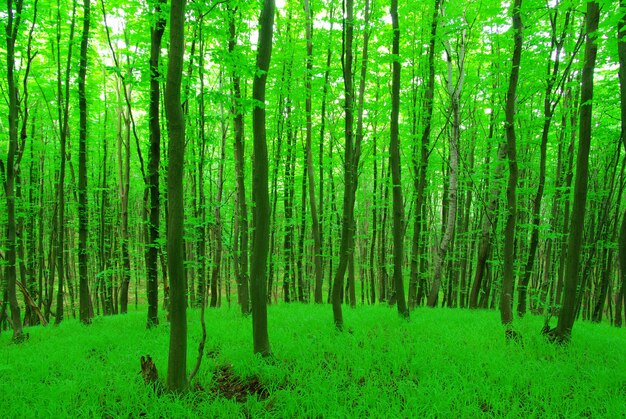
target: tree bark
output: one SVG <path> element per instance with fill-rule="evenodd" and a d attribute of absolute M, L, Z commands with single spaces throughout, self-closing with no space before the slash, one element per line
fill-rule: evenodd
<path fill-rule="evenodd" d="M 15 188 L 15 177 L 16 173 L 15 162 L 18 145 L 18 117 L 19 109 L 18 96 L 15 78 L 15 45 L 20 26 L 23 0 L 16 0 L 16 9 L 13 9 L 13 0 L 7 0 L 7 7 L 8 17 L 6 27 L 7 61 L 7 83 L 9 99 L 9 147 L 8 151 L 4 186 L 7 203 L 7 264 L 5 270 L 6 291 L 11 313 L 11 321 L 13 329 L 13 342 L 21 342 L 24 338 L 21 320 L 20 308 L 17 300 L 16 287 L 17 278 L 16 233 Z"/>
<path fill-rule="evenodd" d="M 306 18 L 306 33 L 307 49 L 305 86 L 306 94 L 305 110 L 306 114 L 306 146 L 305 146 L 307 170 L 309 187 L 309 204 L 312 221 L 312 232 L 314 244 L 313 248 L 315 283 L 314 300 L 316 304 L 322 304 L 322 290 L 323 276 L 321 255 L 322 253 L 321 247 L 320 226 L 318 215 L 315 193 L 315 179 L 313 167 L 312 150 L 312 102 L 311 98 L 312 94 L 311 83 L 313 69 L 312 14 L 310 7 L 309 0 L 303 0 L 303 5 Z"/>
<path fill-rule="evenodd" d="M 130 235 L 129 228 L 129 213 L 130 175 L 130 109 L 128 109 L 128 115 L 124 115 L 124 108 L 120 106 L 118 110 L 117 154 L 118 162 L 118 179 L 120 214 L 120 231 L 121 281 L 119 289 L 119 312 L 123 314 L 127 313 L 128 309 L 128 295 L 130 283 L 131 269 L 129 246 Z M 118 98 L 122 93 L 120 87 L 125 82 L 120 78 L 118 81 Z"/>
<path fill-rule="evenodd" d="M 218 173 L 217 193 L 214 211 L 214 233 L 215 247 L 213 257 L 213 266 L 211 274 L 211 294 L 210 307 L 217 307 L 220 305 L 218 297 L 218 286 L 220 275 L 223 249 L 222 218 L 221 210 L 224 179 L 224 168 L 227 131 L 226 124 L 223 122 L 222 131 L 222 136 L 220 150 L 220 155 Z"/>
<path fill-rule="evenodd" d="M 540 149 L 540 161 L 537 191 L 532 202 L 532 230 L 527 260 L 523 274 L 518 285 L 518 299 L 517 312 L 520 317 L 524 316 L 526 311 L 526 299 L 531 275 L 539 242 L 539 229 L 542 200 L 544 191 L 546 174 L 547 146 L 550 128 L 555 107 L 560 97 L 555 100 L 553 96 L 553 89 L 556 82 L 560 66 L 560 57 L 566 33 L 569 26 L 570 18 L 569 10 L 567 11 L 561 36 L 557 38 L 557 20 L 558 10 L 550 14 L 552 43 L 550 52 L 555 61 L 548 60 L 546 88 L 544 95 L 544 120 L 542 130 Z M 567 76 L 569 64 L 563 76 Z"/>
<path fill-rule="evenodd" d="M 391 0 L 390 12 L 393 32 L 392 49 L 393 60 L 392 65 L 392 103 L 390 127 L 390 158 L 389 162 L 392 174 L 393 220 L 393 240 L 394 286 L 398 311 L 399 315 L 407 319 L 409 318 L 409 311 L 406 305 L 403 274 L 402 270 L 404 259 L 404 203 L 402 191 L 400 150 L 399 141 L 399 119 L 400 97 L 400 73 L 401 67 L 399 51 L 400 33 L 398 18 L 398 0 Z"/>
<path fill-rule="evenodd" d="M 626 13 L 626 0 L 620 0 L 619 4 L 622 17 L 618 23 L 618 48 L 619 68 L 620 90 L 621 132 L 620 133 L 621 140 L 626 150 Z M 620 269 L 620 284 L 616 299 L 615 322 L 615 326 L 622 327 L 622 312 L 624 307 L 626 307 L 626 209 L 622 218 L 619 237 L 619 253 L 618 253 Z"/>
<path fill-rule="evenodd" d="M 330 25 L 328 42 L 326 54 L 326 69 L 324 73 L 324 82 L 322 90 L 320 124 L 319 147 L 319 203 L 319 230 L 320 246 L 322 254 L 325 254 L 324 229 L 325 225 L 332 225 L 332 217 L 325 216 L 324 205 L 325 205 L 324 196 L 324 147 L 326 127 L 326 118 L 327 96 L 329 87 L 330 67 L 332 55 L 332 38 L 334 21 L 333 17 L 334 13 L 334 7 L 330 6 L 329 15 Z M 330 295 L 332 288 L 332 268 L 329 272 L 328 300 L 330 303 Z M 320 256 L 321 265 L 324 272 L 326 256 Z M 332 155 L 332 142 L 330 149 Z M 330 239 L 328 243 L 328 247 L 330 247 Z"/>
<path fill-rule="evenodd" d="M 333 315 L 335 327 L 338 331 L 343 331 L 342 295 L 344 279 L 350 254 L 353 248 L 354 234 L 354 187 L 353 183 L 355 176 L 353 175 L 354 165 L 353 125 L 354 121 L 353 108 L 353 86 L 352 77 L 353 55 L 352 49 L 354 24 L 353 0 L 344 0 L 344 7 L 346 11 L 343 30 L 344 36 L 342 54 L 342 61 L 344 85 L 345 137 L 344 168 L 344 189 L 340 255 L 339 263 L 333 280 L 332 297 Z"/>
<path fill-rule="evenodd" d="M 183 55 L 185 50 L 184 33 L 185 0 L 172 0 L 170 15 L 170 46 L 168 54 L 169 61 L 164 101 L 169 135 L 167 187 L 168 193 L 168 226 L 167 241 L 168 267 L 170 282 L 170 321 L 171 325 L 169 347 L 167 386 L 172 392 L 183 392 L 188 385 L 186 372 L 187 350 L 186 287 L 184 269 L 183 239 L 184 219 L 184 197 L 183 182 L 185 131 L 185 126 L 180 94 L 183 64 Z"/>
<path fill-rule="evenodd" d="M 88 221 L 87 172 L 87 105 L 85 88 L 90 19 L 90 0 L 84 0 L 83 30 L 80 47 L 79 76 L 78 80 L 80 124 L 79 129 L 79 147 L 78 204 L 79 231 L 78 240 L 79 286 L 79 301 L 80 321 L 84 324 L 89 324 L 93 315 L 89 290 L 87 241 L 88 237 Z"/>
<path fill-rule="evenodd" d="M 271 355 L 271 351 L 267 327 L 267 305 L 266 301 L 267 271 L 267 263 L 269 246 L 269 221 L 268 158 L 266 136 L 266 122 L 265 97 L 267 74 L 271 57 L 275 4 L 274 0 L 264 0 L 263 6 L 259 19 L 259 31 L 256 64 L 257 69 L 253 83 L 253 98 L 256 102 L 253 112 L 253 135 L 254 139 L 253 180 L 252 186 L 254 207 L 253 216 L 253 223 L 255 227 L 251 261 L 251 292 L 253 335 L 253 352 L 265 357 Z"/>
<path fill-rule="evenodd" d="M 248 213 L 245 190 L 244 133 L 244 116 L 241 104 L 241 78 L 235 66 L 231 72 L 233 99 L 231 110 L 233 121 L 234 146 L 237 204 L 236 211 L 237 223 L 240 237 L 238 248 L 234 250 L 237 255 L 237 288 L 242 314 L 247 316 L 250 312 L 249 294 L 248 251 L 249 232 L 248 219 Z M 236 10 L 230 9 L 229 14 L 229 36 L 228 49 L 230 54 L 234 54 L 236 45 Z"/>
<path fill-rule="evenodd" d="M 422 216 L 425 206 L 425 194 L 430 146 L 431 123 L 433 111 L 433 104 L 435 84 L 435 52 L 439 14 L 441 0 L 434 0 L 434 8 L 432 17 L 428 55 L 428 77 L 422 104 L 424 111 L 420 151 L 420 161 L 414 153 L 412 161 L 414 173 L 415 203 L 415 211 L 413 221 L 413 241 L 411 254 L 409 296 L 409 308 L 412 308 L 419 303 L 417 292 L 422 272 L 420 272 L 420 258 L 425 257 L 420 250 L 420 245 L 423 241 L 422 236 L 426 220 Z"/>
<path fill-rule="evenodd" d="M 566 342 L 570 340 L 575 317 L 580 256 L 582 247 L 585 209 L 587 196 L 588 174 L 588 163 L 592 126 L 592 109 L 594 72 L 597 52 L 596 38 L 599 19 L 599 6 L 597 2 L 591 1 L 587 3 L 586 19 L 586 41 L 581 86 L 579 125 L 579 139 L 573 204 L 567 250 L 567 262 L 565 268 L 565 281 L 562 305 L 556 329 L 553 333 L 556 342 Z"/>
<path fill-rule="evenodd" d="M 161 135 L 160 120 L 160 87 L 159 83 L 160 75 L 159 67 L 162 39 L 164 33 L 166 22 L 162 14 L 162 7 L 166 0 L 158 0 L 155 4 L 154 13 L 156 20 L 151 29 L 150 60 L 150 95 L 149 114 L 150 148 L 148 167 L 150 205 L 148 235 L 148 245 L 146 254 L 148 310 L 147 324 L 148 328 L 158 325 L 158 266 L 160 215 L 160 180 L 159 176 Z"/>
<path fill-rule="evenodd" d="M 58 282 L 55 325 L 62 323 L 64 315 L 65 269 L 65 180 L 67 153 L 66 148 L 69 126 L 69 94 L 70 72 L 72 57 L 72 42 L 69 43 L 65 74 L 64 89 L 62 80 L 60 51 L 61 37 L 61 20 L 60 11 L 58 11 L 57 18 L 57 31 L 56 35 L 57 45 L 57 87 L 58 113 L 60 148 L 60 164 L 57 188 L 58 213 L 57 228 L 57 239 L 55 251 L 57 259 L 56 263 Z M 72 15 L 70 29 L 69 39 L 73 39 L 74 35 L 76 4 L 76 0 L 72 1 Z"/>
<path fill-rule="evenodd" d="M 505 111 L 505 130 L 507 142 L 506 153 L 508 159 L 509 175 L 506 194 L 507 198 L 507 216 L 504 241 L 504 257 L 503 278 L 501 291 L 500 308 L 501 320 L 503 324 L 508 325 L 513 321 L 512 308 L 512 298 L 514 282 L 515 252 L 515 237 L 517 210 L 516 192 L 518 179 L 518 169 L 516 145 L 515 118 L 517 97 L 516 96 L 521 58 L 522 40 L 521 0 L 515 0 L 513 6 L 513 31 L 514 45 L 511 70 L 506 98 Z"/>
<path fill-rule="evenodd" d="M 435 264 L 433 270 L 433 283 L 427 301 L 428 307 L 434 307 L 437 303 L 442 276 L 447 253 L 452 242 L 456 224 L 458 195 L 459 142 L 461 125 L 460 110 L 460 96 L 463 88 L 465 73 L 465 30 L 462 30 L 460 35 L 457 66 L 459 71 L 457 82 L 453 84 L 452 57 L 451 48 L 448 41 L 444 43 L 447 54 L 448 65 L 447 88 L 450 99 L 450 105 L 452 116 L 452 130 L 450 138 L 449 179 L 447 194 L 447 212 L 444 212 L 444 233 L 435 255 Z M 444 210 L 446 205 L 441 205 Z"/>

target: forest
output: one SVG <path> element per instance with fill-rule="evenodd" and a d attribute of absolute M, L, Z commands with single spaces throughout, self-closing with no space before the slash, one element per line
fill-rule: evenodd
<path fill-rule="evenodd" d="M 230 383 L 231 367 L 220 366 L 210 374 L 201 365 L 225 355 L 226 341 L 241 347 L 272 388 L 253 375 L 244 390 L 265 407 L 247 401 L 244 410 L 198 410 L 211 415 L 320 416 L 313 403 L 273 411 L 274 395 L 292 384 L 277 383 L 297 366 L 276 367 L 283 357 L 301 357 L 283 342 L 306 336 L 303 345 L 327 345 L 319 363 L 330 369 L 350 364 L 348 374 L 366 394 L 367 381 L 345 351 L 354 350 L 368 360 L 380 340 L 403 346 L 420 339 L 416 326 L 437 337 L 444 330 L 475 322 L 498 344 L 483 365 L 489 364 L 512 350 L 521 370 L 526 355 L 561 360 L 571 367 L 597 348 L 596 372 L 624 359 L 626 300 L 626 84 L 626 0 L 530 0 L 458 2 L 451 1 L 309 0 L 8 0 L 0 10 L 4 39 L 0 47 L 0 177 L 3 195 L 0 216 L 0 343 L 7 359 L 45 348 L 46 335 L 59 340 L 64 329 L 79 341 L 111 327 L 150 343 L 153 358 L 136 349 L 133 362 L 141 361 L 141 377 L 158 395 L 203 392 L 211 379 L 237 404 L 242 380 Z M 565 411 L 555 395 L 541 410 L 532 410 L 544 396 L 530 393 L 513 416 L 625 414 L 626 376 L 617 374 L 603 382 L 610 395 L 586 404 L 564 387 L 561 399 L 583 403 Z M 471 409 L 443 400 L 440 414 L 504 416 L 512 393 L 483 395 Z M 442 347 L 493 345 L 455 336 L 441 337 Z M 95 410 L 59 413 L 63 415 L 130 416 L 136 412 Z M 412 372 L 385 358 L 407 386 Z M 370 411 L 366 404 L 335 412 L 348 417 Z M 372 413 L 407 414 L 398 404 Z M 379 325 L 411 331 L 391 335 Z M 169 416 L 183 414 L 170 405 Z"/>

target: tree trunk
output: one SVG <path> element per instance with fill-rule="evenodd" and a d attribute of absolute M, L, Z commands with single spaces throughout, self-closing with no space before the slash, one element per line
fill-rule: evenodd
<path fill-rule="evenodd" d="M 291 101 L 291 78 L 293 62 L 289 61 L 287 71 L 287 88 L 286 107 L 285 111 L 286 117 L 286 134 L 287 138 L 286 147 L 286 154 L 283 193 L 284 215 L 284 225 L 285 229 L 284 238 L 284 245 L 282 253 L 284 259 L 283 282 L 283 300 L 287 303 L 291 302 L 290 288 L 294 285 L 295 273 L 295 266 L 291 263 L 294 259 L 294 229 L 293 210 L 295 190 L 295 145 Z M 289 33 L 289 26 L 287 26 L 287 33 Z"/>
<path fill-rule="evenodd" d="M 434 307 L 437 303 L 440 286 L 443 274 L 443 269 L 448 249 L 453 237 L 456 224 L 456 219 L 458 195 L 459 140 L 461 127 L 460 108 L 460 96 L 463 88 L 465 73 L 465 29 L 460 35 L 457 63 L 459 72 L 457 81 L 454 85 L 452 79 L 453 74 L 452 67 L 452 53 L 448 40 L 444 44 L 446 49 L 448 64 L 447 87 L 450 98 L 452 118 L 452 130 L 450 138 L 449 177 L 447 211 L 445 219 L 445 230 L 435 256 L 435 264 L 433 272 L 433 283 L 427 301 L 428 307 Z"/>
<path fill-rule="evenodd" d="M 579 140 L 574 191 L 574 197 L 567 251 L 567 263 L 565 269 L 565 286 L 562 305 L 556 329 L 553 334 L 556 341 L 561 342 L 569 341 L 575 318 L 577 291 L 579 276 L 579 264 L 583 238 L 585 208 L 587 196 L 588 172 L 588 159 L 590 146 L 592 123 L 593 75 L 595 67 L 597 48 L 596 40 L 599 17 L 599 6 L 597 2 L 591 1 L 587 3 L 586 22 L 586 40 L 581 87 L 579 135 Z"/>
<path fill-rule="evenodd" d="M 618 24 L 618 46 L 619 68 L 620 90 L 621 131 L 620 136 L 625 149 L 626 147 L 626 14 L 622 13 L 626 10 L 626 0 L 620 0 L 619 4 L 622 17 Z M 626 209 L 622 217 L 619 238 L 619 246 L 620 284 L 616 299 L 615 322 L 615 326 L 622 327 L 622 311 L 626 304 Z"/>
<path fill-rule="evenodd" d="M 253 216 L 254 231 L 251 263 L 251 294 L 253 329 L 253 353 L 269 357 L 271 353 L 267 327 L 267 307 L 266 303 L 267 269 L 267 263 L 269 246 L 269 217 L 268 164 L 266 133 L 265 93 L 266 88 L 267 74 L 271 57 L 275 4 L 274 0 L 264 0 L 263 6 L 259 19 L 258 44 L 256 62 L 257 71 L 253 83 L 253 98 L 257 103 L 253 111 L 253 135 L 254 139 L 253 180 L 252 186 L 254 207 Z"/>
<path fill-rule="evenodd" d="M 62 322 L 64 315 L 65 261 L 64 253 L 65 241 L 65 183 L 66 161 L 67 157 L 66 146 L 69 127 L 69 94 L 70 70 L 72 58 L 72 41 L 69 45 L 66 64 L 64 93 L 63 93 L 60 50 L 61 36 L 61 20 L 60 11 L 57 12 L 57 75 L 57 90 L 60 149 L 60 164 L 57 191 L 58 210 L 57 231 L 57 239 L 55 252 L 57 257 L 56 264 L 58 280 L 57 301 L 55 324 L 57 325 Z M 69 39 L 73 39 L 75 19 L 76 1 L 72 1 L 72 14 Z"/>
<path fill-rule="evenodd" d="M 535 196 L 532 202 L 532 230 L 527 260 L 522 277 L 518 285 L 518 301 L 517 312 L 520 317 L 524 316 L 526 309 L 526 302 L 527 290 L 530 279 L 539 242 L 539 228 L 541 211 L 541 207 L 545 184 L 546 172 L 547 146 L 550 128 L 555 106 L 558 101 L 553 98 L 553 88 L 558 76 L 562 48 L 569 23 L 569 10 L 566 15 L 561 37 L 557 39 L 557 9 L 553 15 L 551 11 L 551 37 L 552 41 L 551 50 L 551 54 L 554 58 L 554 63 L 550 59 L 547 68 L 547 76 L 546 89 L 544 95 L 544 119 L 541 138 L 539 175 L 537 189 Z"/>
<path fill-rule="evenodd" d="M 162 15 L 162 7 L 166 0 L 160 0 L 155 3 L 154 13 L 156 20 L 151 29 L 150 60 L 150 95 L 149 114 L 150 150 L 148 166 L 150 205 L 148 233 L 148 247 L 146 253 L 148 312 L 147 324 L 148 328 L 158 325 L 158 265 L 160 216 L 160 199 L 159 182 L 161 132 L 160 125 L 160 88 L 159 84 L 160 74 L 159 67 L 162 39 L 164 33 L 166 22 Z"/>
<path fill-rule="evenodd" d="M 391 7 L 390 12 L 393 30 L 392 51 L 393 58 L 392 67 L 392 102 L 390 128 L 390 158 L 389 162 L 392 174 L 393 220 L 393 240 L 394 286 L 398 313 L 404 318 L 409 319 L 409 311 L 406 305 L 403 274 L 402 270 L 404 259 L 404 203 L 402 191 L 399 137 L 400 80 L 400 73 L 401 67 L 399 51 L 400 32 L 398 18 L 398 0 L 391 0 Z"/>
<path fill-rule="evenodd" d="M 91 307 L 91 300 L 89 290 L 87 241 L 88 237 L 88 209 L 87 186 L 87 152 L 86 148 L 87 132 L 87 110 L 85 86 L 90 20 L 90 0 L 84 0 L 83 31 L 81 41 L 78 85 L 80 122 L 79 133 L 79 146 L 78 207 L 79 229 L 78 245 L 79 281 L 79 301 L 80 321 L 84 324 L 89 324 L 93 315 Z"/>
<path fill-rule="evenodd" d="M 329 13 L 330 26 L 328 43 L 326 55 L 326 70 L 324 73 L 324 82 L 322 90 L 322 99 L 320 114 L 319 159 L 319 229 L 320 247 L 322 254 L 332 254 L 332 252 L 325 252 L 324 229 L 325 225 L 331 225 L 332 221 L 332 217 L 325 216 L 324 205 L 325 205 L 324 196 L 324 147 L 326 127 L 326 117 L 327 95 L 329 86 L 330 68 L 332 53 L 332 39 L 334 19 L 333 20 L 334 9 L 331 5 Z M 330 296 L 332 288 L 332 269 L 329 269 L 328 303 L 330 301 Z M 320 255 L 320 259 L 322 266 L 322 278 L 323 276 L 324 266 L 326 257 Z M 330 148 L 332 156 L 332 142 Z M 319 291 L 321 294 L 321 287 Z"/>
<path fill-rule="evenodd" d="M 9 99 L 9 148 L 7 159 L 4 188 L 7 201 L 7 264 L 5 269 L 6 293 L 11 312 L 11 321 L 13 329 L 13 342 L 21 342 L 24 338 L 21 320 L 20 308 L 17 300 L 16 287 L 17 278 L 16 233 L 15 186 L 16 167 L 15 167 L 18 144 L 18 122 L 19 106 L 17 89 L 15 79 L 15 45 L 20 25 L 23 1 L 17 0 L 15 11 L 11 0 L 7 0 L 8 16 L 6 27 L 7 59 L 7 83 Z"/>
<path fill-rule="evenodd" d="M 220 276 L 223 249 L 222 226 L 222 219 L 221 210 L 224 179 L 224 172 L 225 152 L 227 133 L 226 123 L 223 123 L 222 130 L 222 135 L 218 174 L 217 195 L 215 200 L 214 217 L 214 238 L 215 244 L 213 264 L 211 275 L 211 296 L 210 307 L 219 307 L 218 294 L 218 284 Z"/>
<path fill-rule="evenodd" d="M 302 170 L 303 170 L 301 188 L 300 230 L 299 234 L 296 258 L 297 291 L 298 301 L 301 302 L 306 302 L 305 291 L 306 285 L 308 281 L 305 280 L 303 272 L 303 263 L 306 270 L 306 264 L 304 264 L 304 241 L 306 229 L 306 206 L 308 170 L 308 165 L 304 163 Z"/>
<path fill-rule="evenodd" d="M 521 58 L 522 42 L 521 0 L 515 0 L 513 6 L 513 13 L 514 45 L 511 70 L 506 98 L 505 111 L 505 130 L 507 142 L 506 151 L 508 160 L 509 172 L 507 187 L 507 216 L 504 241 L 504 262 L 500 304 L 501 322 L 506 325 L 510 324 L 513 320 L 512 309 L 512 297 L 514 284 L 515 250 L 515 237 L 517 210 L 516 192 L 518 179 L 518 165 L 517 160 L 515 122 L 516 103 L 517 99 L 516 95 L 519 76 L 519 70 Z"/>
<path fill-rule="evenodd" d="M 600 287 L 600 291 L 593 309 L 592 320 L 595 323 L 600 323 L 603 317 L 604 305 L 606 301 L 610 282 L 610 277 L 612 256 L 607 248 L 604 248 L 601 262 L 602 269 L 599 287 Z M 610 239 L 614 241 L 614 238 Z"/>
<path fill-rule="evenodd" d="M 422 233 L 425 229 L 426 218 L 422 217 L 426 203 L 425 194 L 430 143 L 431 125 L 435 84 L 435 51 L 440 4 L 441 0 L 434 0 L 434 8 L 432 17 L 428 55 L 428 78 L 424 94 L 422 105 L 424 109 L 423 128 L 421 139 L 420 161 L 414 153 L 412 161 L 414 173 L 415 203 L 415 213 L 413 223 L 413 238 L 409 293 L 409 308 L 413 307 L 419 303 L 417 291 L 421 276 L 425 273 L 420 271 L 420 259 L 424 257 L 419 246 L 423 242 Z"/>
<path fill-rule="evenodd" d="M 186 289 L 184 270 L 183 240 L 184 218 L 184 195 L 183 182 L 185 131 L 185 126 L 180 97 L 183 61 L 183 55 L 185 50 L 184 33 L 185 0 L 172 0 L 170 15 L 170 46 L 168 54 L 169 61 L 164 101 L 169 135 L 167 184 L 168 196 L 168 226 L 167 241 L 168 267 L 170 282 L 170 321 L 171 325 L 169 347 L 167 386 L 172 392 L 183 392 L 188 385 L 186 372 L 187 344 Z"/>
<path fill-rule="evenodd" d="M 344 34 L 342 56 L 345 102 L 344 100 L 345 122 L 344 182 L 343 210 L 339 264 L 334 276 L 332 294 L 333 316 L 336 330 L 343 331 L 342 296 L 344 279 L 350 254 L 353 248 L 354 236 L 354 216 L 353 212 L 355 192 L 353 182 L 355 178 L 352 172 L 357 169 L 353 166 L 354 162 L 353 127 L 354 120 L 353 109 L 353 89 L 352 76 L 353 54 L 352 48 L 354 24 L 353 0 L 345 0 L 344 5 L 346 12 L 346 17 L 344 21 Z"/>
<path fill-rule="evenodd" d="M 118 110 L 118 133 L 117 141 L 118 173 L 120 208 L 120 255 L 122 264 L 121 269 L 121 281 L 119 293 L 119 299 L 120 313 L 125 314 L 128 309 L 128 294 L 130 282 L 131 271 L 130 256 L 128 244 L 130 239 L 129 228 L 129 218 L 128 214 L 129 208 L 130 178 L 130 110 L 128 110 L 128 115 L 124 115 L 124 110 L 121 106 Z M 121 93 L 120 87 L 118 84 L 118 98 Z M 118 79 L 119 84 L 123 84 L 124 80 Z"/>
<path fill-rule="evenodd" d="M 249 296 L 248 249 L 249 234 L 248 219 L 248 213 L 246 200 L 245 185 L 244 136 L 244 116 L 241 104 L 241 78 L 235 67 L 231 72 L 233 99 L 231 110 L 233 121 L 235 168 L 236 176 L 236 187 L 237 201 L 236 214 L 239 233 L 239 247 L 235 249 L 238 259 L 236 270 L 238 274 L 237 288 L 242 314 L 247 316 L 250 312 Z M 236 10 L 230 9 L 229 14 L 229 35 L 228 49 L 230 54 L 234 53 L 236 45 Z"/>
<path fill-rule="evenodd" d="M 377 133 L 374 128 L 372 139 L 373 178 L 372 189 L 372 217 L 371 238 L 369 254 L 370 287 L 370 304 L 375 304 L 376 298 L 376 281 L 378 276 L 376 272 L 376 239 L 378 235 L 378 207 L 379 203 L 378 188 L 378 174 L 377 139 Z M 377 85 L 376 95 L 376 99 L 378 99 L 378 87 Z"/>
<path fill-rule="evenodd" d="M 311 83 L 313 68 L 313 54 L 312 31 L 313 27 L 312 14 L 310 7 L 309 0 L 303 0 L 303 6 L 306 17 L 306 34 L 307 48 L 306 69 L 307 69 L 305 82 L 306 98 L 305 106 L 306 118 L 306 143 L 305 148 L 307 169 L 309 188 L 309 206 L 311 214 L 312 224 L 312 232 L 314 244 L 313 248 L 315 283 L 314 300 L 316 304 L 322 304 L 322 290 L 323 276 L 321 255 L 322 253 L 321 247 L 320 226 L 318 215 L 315 193 L 315 181 L 312 158 L 312 102 L 311 98 L 312 94 Z"/>

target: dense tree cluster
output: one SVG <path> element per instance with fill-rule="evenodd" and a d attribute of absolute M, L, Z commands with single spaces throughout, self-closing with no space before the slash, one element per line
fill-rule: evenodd
<path fill-rule="evenodd" d="M 0 12 L 5 42 L 1 49 L 0 156 L 3 203 L 0 213 L 1 285 L 0 328 L 12 325 L 15 341 L 23 338 L 22 326 L 61 321 L 68 314 L 88 323 L 93 315 L 126 313 L 129 304 L 148 305 L 148 327 L 157 325 L 159 305 L 170 309 L 171 321 L 183 321 L 186 306 L 239 304 L 243 314 L 253 313 L 255 352 L 270 355 L 265 304 L 281 301 L 332 302 L 336 328 L 343 329 L 342 304 L 394 303 L 405 318 L 415 305 L 500 309 L 505 325 L 529 311 L 549 316 L 562 314 L 557 328 L 549 332 L 557 340 L 569 340 L 574 319 L 609 320 L 621 327 L 626 307 L 626 253 L 624 128 L 626 124 L 624 5 L 613 2 L 551 1 L 478 2 L 346 0 L 342 2 L 298 0 L 252 2 L 233 0 L 211 2 L 84 0 L 48 2 L 9 0 Z M 171 386 L 185 386 L 184 373 Z"/>

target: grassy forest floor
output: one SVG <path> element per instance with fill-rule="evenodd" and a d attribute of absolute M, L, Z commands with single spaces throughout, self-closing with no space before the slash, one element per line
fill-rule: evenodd
<path fill-rule="evenodd" d="M 529 315 L 514 324 L 523 336 L 523 344 L 506 343 L 498 312 L 419 308 L 412 313 L 410 323 L 402 320 L 386 305 L 343 310 L 349 333 L 340 334 L 334 331 L 330 306 L 296 305 L 269 306 L 270 338 L 275 357 L 270 363 L 252 355 L 250 319 L 243 319 L 236 307 L 206 311 L 208 335 L 203 364 L 194 389 L 181 398 L 158 393 L 144 383 L 140 371 L 140 357 L 150 353 L 164 382 L 167 369 L 169 326 L 164 321 L 156 330 L 145 330 L 145 312 L 96 319 L 90 327 L 69 319 L 59 326 L 29 328 L 30 340 L 20 345 L 10 344 L 10 333 L 0 334 L 0 414 L 3 418 L 116 417 L 225 417 L 482 417 L 626 417 L 626 330 L 580 322 L 575 325 L 572 341 L 566 348 L 547 343 L 539 334 L 543 319 Z M 200 333 L 199 310 L 189 311 L 188 369 L 195 363 Z M 256 393 L 246 396 L 238 392 L 246 387 Z"/>

